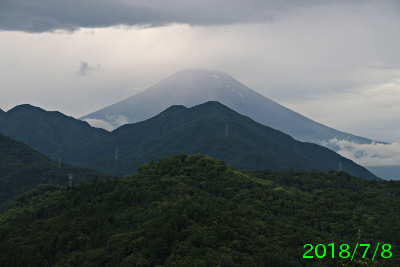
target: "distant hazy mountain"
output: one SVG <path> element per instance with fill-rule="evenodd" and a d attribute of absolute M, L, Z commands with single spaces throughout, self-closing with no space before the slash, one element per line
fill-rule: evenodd
<path fill-rule="evenodd" d="M 298 140 L 302 140 L 319 144 L 324 140 L 329 140 L 333 138 L 342 139 L 353 140 L 360 143 L 370 143 L 371 140 L 346 133 L 330 128 L 305 117 L 265 97 L 244 85 L 239 82 L 227 74 L 222 72 L 191 69 L 189 70 L 183 70 L 176 73 L 144 91 L 127 99 L 87 115 L 81 118 L 82 120 L 89 119 L 94 119 L 106 121 L 115 127 L 127 122 L 133 123 L 145 120 L 156 115 L 165 109 L 172 105 L 183 105 L 186 107 L 191 107 L 209 101 L 217 101 L 238 112 L 253 119 L 258 122 L 284 132 Z"/>
<path fill-rule="evenodd" d="M 4 209 L 9 201 L 16 196 L 36 187 L 38 184 L 58 184 L 67 186 L 69 181 L 68 174 L 73 174 L 75 183 L 91 181 L 95 175 L 102 176 L 101 172 L 79 167 L 79 168 L 63 163 L 59 165 L 59 163 L 51 160 L 22 142 L 16 141 L 4 135 L 0 134 L 0 212 Z"/>
<path fill-rule="evenodd" d="M 17 106 L 0 116 L 0 132 L 16 140 L 24 142 L 41 153 L 53 159 L 57 159 L 65 160 L 65 157 L 90 142 L 94 142 L 107 134 L 106 130 L 92 127 L 87 123 L 65 115 L 59 112 L 54 112 L 46 111 L 40 108 L 26 104 Z"/>
<path fill-rule="evenodd" d="M 173 154 L 186 153 L 190 154 L 201 153 L 224 161 L 231 167 L 247 170 L 265 169 L 276 170 L 292 169 L 306 171 L 318 170 L 320 171 L 337 170 L 341 161 L 342 170 L 356 176 L 361 176 L 367 179 L 377 179 L 377 177 L 364 168 L 326 148 L 315 144 L 297 141 L 285 133 L 260 124 L 251 119 L 236 112 L 218 102 L 212 101 L 189 108 L 182 106 L 172 106 L 153 118 L 133 124 L 127 124 L 116 129 L 100 141 L 87 146 L 75 153 L 77 160 L 85 165 L 108 173 L 121 175 L 134 173 L 140 165 L 152 159 L 156 160 Z"/>

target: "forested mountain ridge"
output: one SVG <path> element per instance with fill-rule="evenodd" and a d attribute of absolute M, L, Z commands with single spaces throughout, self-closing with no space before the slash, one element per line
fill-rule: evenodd
<path fill-rule="evenodd" d="M 110 133 L 102 129 L 94 128 L 85 122 L 80 121 L 57 112 L 50 112 L 28 105 L 17 106 L 0 117 L 0 131 L 15 139 L 24 141 L 42 153 L 56 160 L 60 158 L 65 162 L 78 166 L 90 167 L 111 175 L 123 176 L 135 173 L 140 165 L 152 159 L 158 159 L 182 152 L 190 154 L 201 153 L 226 161 L 232 167 L 247 170 L 265 169 L 278 170 L 291 169 L 307 171 L 317 170 L 326 171 L 333 169 L 338 169 L 341 161 L 342 169 L 356 176 L 361 176 L 367 179 L 380 179 L 364 168 L 326 148 L 315 144 L 297 141 L 288 135 L 272 128 L 260 124 L 215 101 L 211 101 L 189 108 L 182 106 L 172 106 L 151 119 L 137 123 L 124 125 Z"/>
<path fill-rule="evenodd" d="M 260 171 L 248 172 L 238 171 L 229 167 L 223 162 L 200 154 L 194 155 L 179 154 L 157 161 L 151 161 L 141 166 L 138 173 L 132 176 L 103 182 L 99 180 L 65 189 L 54 187 L 40 187 L 16 199 L 10 204 L 8 210 L 0 218 L 0 261 L 7 266 L 169 266 L 337 266 L 346 260 L 339 258 L 340 244 L 349 244 L 351 252 L 357 242 L 368 244 L 375 248 L 378 242 L 391 245 L 391 257 L 383 258 L 379 250 L 374 261 L 376 266 L 394 266 L 399 262 L 400 218 L 400 181 L 378 182 L 354 177 L 344 172 L 330 172 Z M 302 258 L 309 248 L 304 244 L 324 244 L 327 249 L 325 257 L 317 258 L 313 251 L 306 255 L 315 257 L 311 259 Z M 356 254 L 354 259 L 370 263 L 374 253 L 372 248 L 361 260 L 364 250 Z M 360 240 L 356 237 L 359 228 L 361 232 Z M 336 244 L 333 251 L 331 243 Z"/>
<path fill-rule="evenodd" d="M 30 147 L 22 142 L 14 140 L 0 133 L 0 212 L 4 209 L 9 201 L 16 196 L 36 187 L 40 184 L 47 183 L 66 185 L 68 184 L 68 174 L 73 174 L 73 182 L 78 183 L 91 181 L 95 175 L 103 177 L 105 175 L 97 171 L 81 167 L 74 167 L 68 164 L 55 162 Z"/>
<path fill-rule="evenodd" d="M 65 115 L 56 111 L 46 111 L 38 107 L 26 104 L 17 106 L 0 116 L 0 133 L 27 144 L 41 153 L 55 160 L 60 158 L 64 161 L 67 155 L 72 153 L 82 146 L 100 139 L 108 133 L 106 130 L 98 128 L 92 127 L 87 123 Z"/>
<path fill-rule="evenodd" d="M 367 179 L 380 179 L 364 168 L 326 148 L 315 144 L 297 141 L 285 133 L 260 124 L 247 117 L 242 115 L 215 101 L 211 101 L 189 108 L 181 106 L 172 106 L 156 116 L 148 120 L 132 124 L 126 124 L 113 131 L 97 143 L 84 147 L 76 153 L 75 161 L 84 165 L 110 174 L 125 175 L 133 173 L 141 164 L 152 159 L 158 159 L 182 152 L 190 154 L 201 153 L 224 161 L 232 167 L 245 170 L 259 170 L 263 169 L 278 170 L 291 169 L 307 171 L 317 170 L 326 171 L 338 168 L 341 161 L 342 169 L 356 176 L 361 176 Z M 114 159 L 116 148 L 118 149 L 118 160 Z"/>
<path fill-rule="evenodd" d="M 6 112 L 1 109 L 0 110 L 0 116 Z"/>

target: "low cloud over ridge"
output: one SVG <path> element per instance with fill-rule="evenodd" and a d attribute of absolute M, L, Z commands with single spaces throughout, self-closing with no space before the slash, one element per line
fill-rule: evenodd
<path fill-rule="evenodd" d="M 381 143 L 373 142 L 369 144 L 359 144 L 351 141 L 345 140 L 339 140 L 335 138 L 328 141 L 329 145 L 340 147 L 337 153 L 363 166 L 391 166 L 400 165 L 400 144 L 398 143 L 385 144 Z"/>
<path fill-rule="evenodd" d="M 83 120 L 85 121 L 91 125 L 92 127 L 101 128 L 106 129 L 104 130 L 110 131 L 114 130 L 114 126 L 113 126 L 109 123 L 105 121 L 97 119 L 87 119 Z"/>
<path fill-rule="evenodd" d="M 106 129 L 104 130 L 112 131 L 117 128 L 125 124 L 129 124 L 129 120 L 126 116 L 120 115 L 111 115 L 107 114 L 106 116 L 106 120 L 91 118 L 84 119 L 84 121 L 88 122 L 92 127 L 96 127 Z"/>

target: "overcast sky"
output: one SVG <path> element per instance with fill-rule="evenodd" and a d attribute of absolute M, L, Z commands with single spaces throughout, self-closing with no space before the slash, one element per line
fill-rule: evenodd
<path fill-rule="evenodd" d="M 49 110 L 56 110 L 77 118 L 136 94 L 181 69 L 189 67 L 200 67 L 224 71 L 259 93 L 301 114 L 335 129 L 380 141 L 400 142 L 400 0 L 382 1 L 275 0 L 148 0 L 144 1 L 124 0 L 91 0 L 69 1 L 39 0 L 0 0 L 0 108 L 6 111 L 19 104 L 28 103 Z"/>

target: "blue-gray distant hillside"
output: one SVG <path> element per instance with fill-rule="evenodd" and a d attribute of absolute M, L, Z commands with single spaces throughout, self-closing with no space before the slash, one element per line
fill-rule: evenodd
<path fill-rule="evenodd" d="M 67 116 L 57 111 L 47 111 L 41 108 L 27 104 L 23 104 L 15 107 L 0 116 L 0 132 L 5 135 L 10 137 L 18 141 L 22 141 L 43 154 L 57 161 L 61 158 L 63 162 L 67 156 L 88 143 L 97 141 L 109 132 L 99 128 L 92 127 L 86 122 L 78 120 L 72 117 Z"/>

